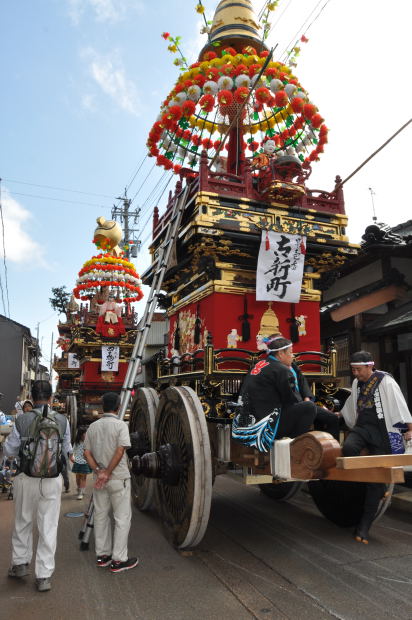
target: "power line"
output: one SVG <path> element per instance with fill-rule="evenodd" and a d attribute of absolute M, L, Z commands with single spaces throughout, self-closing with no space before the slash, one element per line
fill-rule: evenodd
<path fill-rule="evenodd" d="M 115 198 L 113 196 L 96 193 L 87 192 L 65 188 L 53 186 L 38 184 L 27 182 L 25 182 L 13 179 L 4 179 L 2 180 L 8 183 L 13 183 L 31 186 L 36 187 L 43 188 L 80 194 L 93 196 L 98 197 L 103 197 L 111 199 Z"/>
<path fill-rule="evenodd" d="M 319 17 L 328 4 L 329 4 L 330 0 L 326 0 L 325 4 L 324 4 L 319 12 L 312 21 L 306 29 L 303 34 L 306 34 L 311 27 L 316 21 Z"/>
<path fill-rule="evenodd" d="M 315 6 L 303 22 L 300 27 L 292 38 L 286 46 L 280 57 L 283 57 L 287 52 L 290 47 L 293 46 L 299 36 L 299 33 L 302 31 L 306 24 L 310 19 L 322 2 L 324 0 L 319 0 Z M 319 16 L 323 9 L 330 0 L 327 0 L 324 6 L 319 13 L 305 31 L 306 32 Z"/>
<path fill-rule="evenodd" d="M 93 203 L 89 203 L 80 201 L 74 201 L 66 199 L 56 198 L 46 196 L 42 196 L 36 195 L 17 192 L 11 192 L 11 195 L 23 196 L 42 199 L 45 200 L 49 200 L 57 202 L 62 202 L 74 204 L 83 205 L 107 209 L 111 208 L 106 205 L 102 205 Z"/>
<path fill-rule="evenodd" d="M 2 235 L 3 253 L 3 257 L 5 277 L 6 294 L 7 300 L 8 314 L 10 319 L 10 306 L 9 302 L 8 279 L 8 275 L 6 259 L 5 238 L 5 230 L 2 205 L 1 187 L 1 183 L 2 179 L 0 177 L 0 215 L 2 227 Z"/>
<path fill-rule="evenodd" d="M 172 172 L 167 180 L 159 196 L 157 197 L 155 202 L 157 203 L 160 201 L 164 194 L 174 175 Z M 152 217 L 152 213 L 150 212 L 148 217 L 145 223 L 142 227 L 140 235 L 141 237 L 144 230 L 149 222 L 151 217 Z M 149 238 L 151 234 L 151 232 L 150 232 L 141 243 L 141 247 L 144 247 L 143 246 Z"/>
<path fill-rule="evenodd" d="M 146 207 L 156 193 L 160 184 L 163 183 L 164 179 L 167 175 L 168 170 L 163 172 L 163 173 L 158 180 L 142 204 L 141 209 L 141 215 L 145 214 L 146 208 Z M 150 205 L 148 207 L 150 210 Z"/>
<path fill-rule="evenodd" d="M 283 16 L 290 6 L 293 0 L 289 0 L 289 1 L 283 10 L 280 14 L 278 18 L 272 26 L 267 36 L 269 37 L 272 32 L 278 24 Z"/>
<path fill-rule="evenodd" d="M 8 279 L 8 275 L 6 259 L 5 240 L 5 229 L 3 215 L 3 211 L 1 203 L 1 195 L 0 198 L 0 212 L 2 228 L 2 234 L 3 254 L 3 258 L 5 277 L 6 297 L 7 299 L 8 315 L 10 319 L 10 305 L 9 300 Z"/>
<path fill-rule="evenodd" d="M 131 201 L 132 202 L 133 202 L 139 193 L 149 177 L 152 173 L 156 165 L 156 163 L 154 163 L 152 167 L 141 184 L 137 191 L 133 197 Z"/>
<path fill-rule="evenodd" d="M 5 277 L 5 281 L 7 297 L 8 317 L 10 319 L 10 313 L 9 300 L 8 291 L 7 272 L 6 259 L 5 248 L 4 225 L 2 206 L 1 195 L 1 183 L 2 179 L 0 177 L 0 211 L 2 226 L 2 231 L 3 253 L 4 261 Z M 0 274 L 0 285 L 2 301 L 3 305 L 4 313 L 7 316 L 5 301 L 4 296 L 4 291 L 1 276 Z"/>
<path fill-rule="evenodd" d="M 143 165 L 148 156 L 148 154 L 146 153 L 136 171 L 127 185 L 125 189 L 125 192 L 127 192 L 130 188 L 135 179 Z"/>
<path fill-rule="evenodd" d="M 261 20 L 267 7 L 269 0 L 265 0 L 261 8 L 258 13 L 258 19 Z"/>

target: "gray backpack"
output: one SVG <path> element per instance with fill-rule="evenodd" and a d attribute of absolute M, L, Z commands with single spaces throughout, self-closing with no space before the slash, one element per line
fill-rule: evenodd
<path fill-rule="evenodd" d="M 62 470 L 62 446 L 63 440 L 55 412 L 50 412 L 45 404 L 42 414 L 36 414 L 28 432 L 28 436 L 21 451 L 20 458 L 20 470 L 27 475 L 31 477 L 42 478 L 53 478 L 58 476 Z"/>

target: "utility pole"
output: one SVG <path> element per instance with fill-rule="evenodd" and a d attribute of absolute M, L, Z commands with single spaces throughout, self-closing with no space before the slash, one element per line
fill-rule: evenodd
<path fill-rule="evenodd" d="M 137 257 L 140 247 L 141 242 L 137 238 L 137 234 L 139 230 L 138 226 L 140 213 L 140 208 L 138 207 L 130 211 L 132 200 L 127 197 L 127 191 L 125 188 L 124 196 L 116 198 L 122 202 L 122 206 L 113 206 L 112 211 L 112 218 L 120 223 L 123 229 L 123 236 L 122 249 L 124 250 L 126 258 Z"/>
<path fill-rule="evenodd" d="M 39 322 L 37 323 L 36 338 L 37 341 L 36 346 L 36 358 L 35 375 L 35 379 L 36 381 L 39 377 L 39 359 L 40 353 L 39 334 Z"/>
<path fill-rule="evenodd" d="M 49 371 L 50 383 L 52 382 L 53 362 L 53 351 L 54 337 L 54 333 L 52 332 L 51 340 L 50 355 L 50 367 Z"/>

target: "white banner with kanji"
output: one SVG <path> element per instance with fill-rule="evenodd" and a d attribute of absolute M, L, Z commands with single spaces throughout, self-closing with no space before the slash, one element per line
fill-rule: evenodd
<path fill-rule="evenodd" d="M 119 359 L 119 346 L 103 345 L 102 348 L 102 364 L 101 371 L 118 371 Z"/>
<path fill-rule="evenodd" d="M 261 301 L 273 301 L 297 303 L 300 299 L 306 248 L 306 236 L 293 235 L 271 231 L 262 231 L 262 235 L 258 260 L 256 284 L 256 300 Z"/>
<path fill-rule="evenodd" d="M 68 353 L 68 368 L 71 369 L 75 369 L 80 368 L 80 363 L 78 357 L 76 353 Z"/>

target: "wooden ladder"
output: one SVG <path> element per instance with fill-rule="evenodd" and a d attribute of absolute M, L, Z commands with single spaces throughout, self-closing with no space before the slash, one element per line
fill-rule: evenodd
<path fill-rule="evenodd" d="M 168 222 L 164 239 L 160 246 L 158 257 L 155 262 L 155 270 L 148 299 L 143 316 L 141 320 L 141 326 L 138 331 L 132 352 L 127 371 L 121 391 L 121 401 L 118 416 L 122 420 L 130 403 L 131 393 L 134 387 L 135 378 L 140 366 L 149 331 L 151 327 L 153 315 L 157 305 L 158 297 L 160 293 L 166 271 L 168 267 L 172 250 L 175 244 L 181 219 L 187 203 L 190 186 L 187 184 L 186 186 L 175 199 L 171 216 Z"/>

